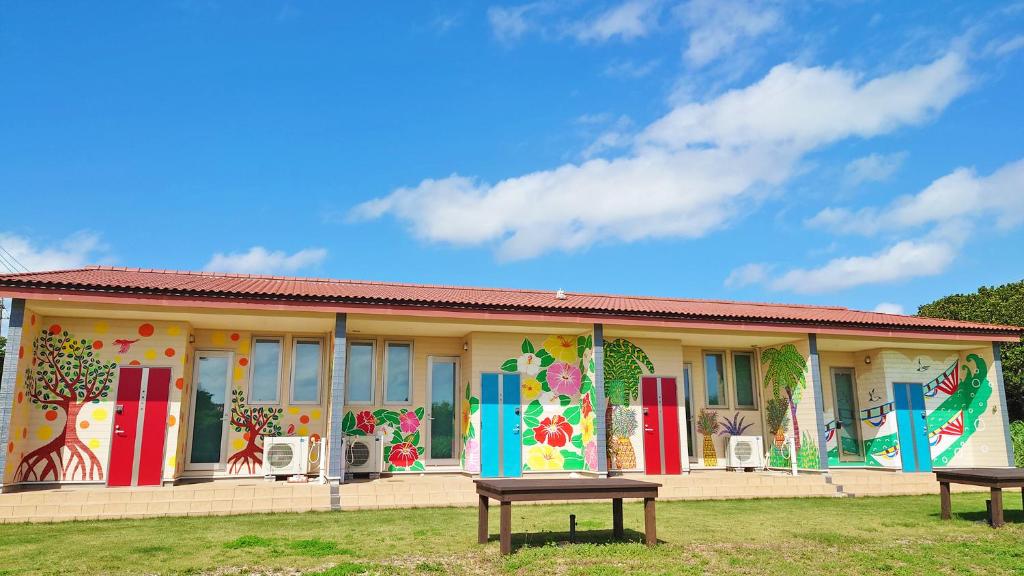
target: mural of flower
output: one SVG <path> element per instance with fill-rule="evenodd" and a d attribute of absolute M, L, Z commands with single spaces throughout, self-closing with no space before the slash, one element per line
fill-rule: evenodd
<path fill-rule="evenodd" d="M 410 411 L 401 414 L 399 418 L 401 431 L 406 434 L 410 434 L 418 430 L 421 422 L 415 412 Z"/>
<path fill-rule="evenodd" d="M 475 439 L 471 439 L 466 443 L 465 450 L 466 457 L 465 466 L 467 472 L 474 473 L 478 473 L 480 469 L 480 448 L 479 441 Z"/>
<path fill-rule="evenodd" d="M 541 383 L 535 378 L 526 378 L 521 385 L 521 393 L 524 400 L 532 400 L 537 397 L 538 397 L 541 391 Z"/>
<path fill-rule="evenodd" d="M 583 417 L 586 418 L 590 416 L 593 412 L 592 402 L 590 393 L 583 396 L 581 404 L 581 412 Z"/>
<path fill-rule="evenodd" d="M 583 418 L 580 424 L 580 431 L 583 443 L 587 443 L 595 438 L 595 426 L 594 419 L 590 418 Z"/>
<path fill-rule="evenodd" d="M 547 382 L 552 391 L 558 394 L 571 396 L 579 394 L 581 385 L 581 372 L 577 366 L 563 362 L 556 362 L 549 367 L 547 371 Z"/>
<path fill-rule="evenodd" d="M 376 419 L 372 412 L 367 410 L 365 410 L 356 414 L 356 427 L 368 435 L 374 433 L 376 426 Z"/>
<path fill-rule="evenodd" d="M 516 361 L 517 365 L 517 371 L 532 376 L 536 376 L 539 372 L 541 368 L 541 359 L 534 352 L 527 352 L 518 357 Z"/>
<path fill-rule="evenodd" d="M 557 447 L 565 446 L 568 441 L 572 437 L 573 431 L 571 424 L 561 415 L 557 415 L 543 419 L 538 426 L 533 429 L 535 440 L 540 443 L 545 443 L 550 446 Z"/>
<path fill-rule="evenodd" d="M 567 336 L 553 335 L 544 340 L 542 347 L 557 360 L 571 364 L 576 362 L 577 358 L 577 341 L 575 336 Z"/>
<path fill-rule="evenodd" d="M 471 416 L 470 411 L 470 402 L 462 402 L 462 425 L 461 429 L 464 431 L 468 431 L 470 423 Z"/>
<path fill-rule="evenodd" d="M 562 470 L 564 459 L 560 453 L 551 446 L 541 444 L 532 447 L 527 456 L 527 463 L 531 470 Z"/>
<path fill-rule="evenodd" d="M 598 452 L 596 440 L 592 440 L 587 443 L 584 452 L 584 459 L 589 470 L 598 470 Z"/>
<path fill-rule="evenodd" d="M 388 460 L 393 465 L 397 467 L 406 468 L 411 466 L 417 461 L 419 454 L 417 448 L 412 443 L 406 442 L 402 442 L 392 446 Z"/>

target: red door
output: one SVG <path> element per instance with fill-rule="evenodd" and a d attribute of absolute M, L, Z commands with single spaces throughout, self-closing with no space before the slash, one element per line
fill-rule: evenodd
<path fill-rule="evenodd" d="M 119 374 L 108 478 L 108 486 L 156 485 L 160 483 L 166 434 L 166 422 L 171 370 L 167 368 L 122 367 Z"/>
<path fill-rule="evenodd" d="M 645 468 L 647 474 L 678 474 L 682 473 L 681 456 L 681 447 L 679 433 L 678 400 L 676 378 L 643 377 L 641 381 L 641 391 L 643 410 Z"/>
<path fill-rule="evenodd" d="M 658 400 L 658 377 L 643 377 L 641 381 L 641 395 L 643 411 L 644 448 L 645 460 L 645 469 L 647 474 L 662 474 L 662 450 L 660 418 Z"/>

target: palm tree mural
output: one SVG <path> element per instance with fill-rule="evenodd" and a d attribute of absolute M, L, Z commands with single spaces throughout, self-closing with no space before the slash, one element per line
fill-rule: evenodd
<path fill-rule="evenodd" d="M 654 373 L 655 367 L 647 354 L 640 348 L 628 340 L 619 338 L 607 343 L 604 348 L 604 367 L 606 401 L 605 412 L 607 443 L 607 449 L 610 461 L 615 463 L 618 470 L 635 467 L 635 456 L 630 439 L 637 426 L 635 412 L 629 408 L 630 403 L 639 399 L 639 381 L 644 372 Z"/>
<path fill-rule="evenodd" d="M 803 390 L 806 386 L 806 376 L 807 362 L 803 355 L 790 343 L 777 348 L 769 348 L 762 351 L 760 359 L 761 363 L 767 365 L 764 377 L 764 386 L 771 387 L 773 398 L 780 398 L 780 393 L 784 392 L 789 407 L 796 450 L 799 451 L 801 444 L 801 438 L 797 415 L 797 405 Z"/>

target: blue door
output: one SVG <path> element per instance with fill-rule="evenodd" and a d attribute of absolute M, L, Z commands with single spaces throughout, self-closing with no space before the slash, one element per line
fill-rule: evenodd
<path fill-rule="evenodd" d="M 893 383 L 900 450 L 903 472 L 928 472 L 932 470 L 932 466 L 926 416 L 923 386 L 918 383 Z"/>
<path fill-rule="evenodd" d="M 481 477 L 517 477 L 521 475 L 521 459 L 520 376 L 515 374 L 484 373 L 481 378 Z"/>

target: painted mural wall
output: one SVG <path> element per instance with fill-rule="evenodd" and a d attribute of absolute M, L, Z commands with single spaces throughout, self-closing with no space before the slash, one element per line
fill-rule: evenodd
<path fill-rule="evenodd" d="M 1007 463 L 1002 416 L 999 412 L 994 377 L 991 373 L 992 358 L 990 348 L 964 353 L 931 351 L 875 350 L 843 362 L 856 367 L 856 379 L 863 461 L 839 458 L 839 441 L 851 441 L 842 437 L 835 431 L 831 375 L 823 369 L 826 399 L 826 415 L 830 466 L 863 466 L 901 468 L 902 459 L 892 391 L 892 382 L 913 382 L 923 384 L 932 466 L 1001 466 Z M 869 365 L 862 362 L 865 355 L 872 360 Z M 829 363 L 836 363 L 839 359 L 830 356 Z"/>
<path fill-rule="evenodd" d="M 177 469 L 183 391 L 188 361 L 188 327 L 185 323 L 125 320 L 103 320 L 72 318 L 45 318 L 27 309 L 23 341 L 18 353 L 18 368 L 6 468 L 4 472 L 4 482 L 105 482 L 108 467 L 114 405 L 117 393 L 118 366 L 165 366 L 172 370 L 165 448 L 163 478 L 173 478 Z"/>
<path fill-rule="evenodd" d="M 808 340 L 800 340 L 792 343 L 761 349 L 759 355 L 764 395 L 764 407 L 769 443 L 769 464 L 774 467 L 791 467 L 793 456 L 784 441 L 788 438 L 794 438 L 797 466 L 804 469 L 821 469 L 817 429 L 817 418 L 813 388 L 811 384 L 810 346 Z"/>
<path fill-rule="evenodd" d="M 273 405 L 251 405 L 247 403 L 253 333 L 247 331 L 223 330 L 194 330 L 194 349 L 227 351 L 231 353 L 231 377 L 226 470 L 221 473 L 233 476 L 262 476 L 263 450 L 263 438 L 269 436 L 305 436 L 318 440 L 325 435 L 328 395 L 326 370 L 321 381 L 320 404 L 290 404 L 289 399 L 291 364 L 291 335 L 285 335 L 283 343 L 282 373 L 279 393 L 280 403 Z M 192 376 L 189 372 L 186 383 L 186 407 L 193 404 Z M 323 351 L 324 357 L 331 357 L 329 347 L 325 345 Z M 312 463 L 311 472 L 318 472 L 318 463 Z M 316 335 L 328 343 L 333 340 L 323 335 Z"/>

